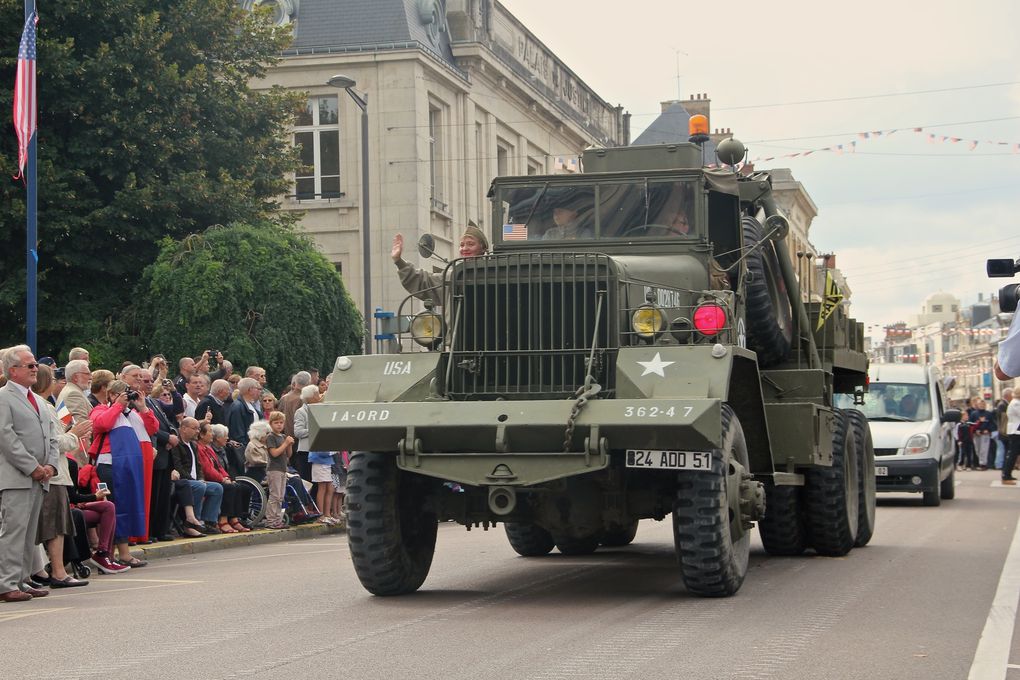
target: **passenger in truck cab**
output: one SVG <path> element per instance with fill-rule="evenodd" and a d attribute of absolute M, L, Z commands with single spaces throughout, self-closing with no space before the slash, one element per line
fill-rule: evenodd
<path fill-rule="evenodd" d="M 552 218 L 553 224 L 542 236 L 543 240 L 556 240 L 589 239 L 594 238 L 594 232 L 590 225 L 583 224 L 577 207 L 572 199 L 564 199 L 559 202 L 555 203 L 552 210 Z"/>

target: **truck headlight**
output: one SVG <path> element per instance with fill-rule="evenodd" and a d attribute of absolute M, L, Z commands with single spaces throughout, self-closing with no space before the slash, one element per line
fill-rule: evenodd
<path fill-rule="evenodd" d="M 415 316 L 410 323 L 410 332 L 413 340 L 420 345 L 429 349 L 434 349 L 442 340 L 445 325 L 442 317 L 437 313 L 430 311 L 424 311 Z"/>
<path fill-rule="evenodd" d="M 636 309 L 632 314 L 631 323 L 633 331 L 640 337 L 644 339 L 653 339 L 661 333 L 666 326 L 666 318 L 664 312 L 659 308 L 650 304 L 646 304 Z"/>
<path fill-rule="evenodd" d="M 904 454 L 914 454 L 926 452 L 930 446 L 930 436 L 927 434 L 918 434 L 912 436 L 908 439 L 904 448 Z"/>

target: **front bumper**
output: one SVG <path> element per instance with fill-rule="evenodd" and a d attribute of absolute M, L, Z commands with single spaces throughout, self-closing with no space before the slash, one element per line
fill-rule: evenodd
<path fill-rule="evenodd" d="M 881 476 L 876 476 L 876 490 L 880 492 L 930 492 L 937 491 L 940 483 L 938 462 L 932 458 L 910 459 L 905 459 L 893 457 L 876 457 L 874 466 L 887 468 L 889 475 Z M 920 484 L 915 484 L 912 480 L 915 476 L 920 478 Z"/>
<path fill-rule="evenodd" d="M 417 473 L 470 484 L 531 485 L 607 468 L 610 449 L 648 449 L 705 451 L 721 446 L 721 401 L 717 399 L 653 399 L 591 400 L 577 413 L 569 448 L 563 445 L 575 401 L 396 402 L 369 404 L 317 404 L 310 411 L 311 446 L 317 450 L 354 450 L 391 451 L 398 455 L 398 466 Z"/>

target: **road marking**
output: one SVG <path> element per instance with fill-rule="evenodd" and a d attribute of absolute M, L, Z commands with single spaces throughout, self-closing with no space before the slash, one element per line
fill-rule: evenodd
<path fill-rule="evenodd" d="M 967 680 L 1005 680 L 1009 665 L 1009 658 L 1020 590 L 1020 520 L 1018 523 L 1002 571 L 995 595 L 982 633 Z"/>
<path fill-rule="evenodd" d="M 55 595 L 50 595 L 51 600 L 74 596 L 100 595 L 107 595 L 111 593 L 118 593 L 139 590 L 159 588 L 175 586 L 200 584 L 205 582 L 198 580 L 172 580 L 150 579 L 119 579 L 120 583 L 150 583 L 155 585 L 142 585 L 130 587 L 118 587 L 118 584 L 111 588 L 91 590 L 83 590 L 72 595 L 71 593 Z"/>
<path fill-rule="evenodd" d="M 58 608 L 51 608 L 6 612 L 0 613 L 0 623 L 2 623 L 35 615 L 60 612 L 71 608 L 69 607 L 62 607 Z"/>

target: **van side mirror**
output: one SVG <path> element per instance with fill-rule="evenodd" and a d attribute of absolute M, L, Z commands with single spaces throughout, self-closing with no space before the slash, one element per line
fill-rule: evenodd
<path fill-rule="evenodd" d="M 943 414 L 941 418 L 941 423 L 959 423 L 962 418 L 962 412 L 958 409 L 947 409 Z"/>

